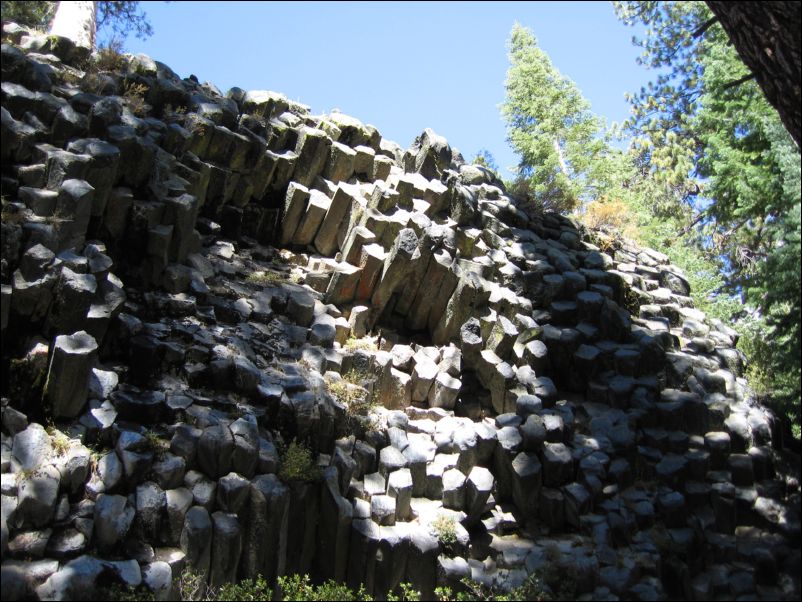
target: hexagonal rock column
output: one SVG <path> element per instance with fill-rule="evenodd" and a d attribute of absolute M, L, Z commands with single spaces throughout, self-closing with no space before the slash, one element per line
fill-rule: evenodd
<path fill-rule="evenodd" d="M 56 340 L 45 387 L 45 398 L 50 405 L 54 416 L 73 418 L 80 413 L 87 399 L 90 373 L 94 363 L 98 347 L 95 339 L 83 330 L 70 335 L 59 335 Z"/>

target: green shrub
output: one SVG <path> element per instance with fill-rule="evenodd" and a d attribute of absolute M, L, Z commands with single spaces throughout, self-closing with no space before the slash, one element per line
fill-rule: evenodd
<path fill-rule="evenodd" d="M 127 60 L 123 52 L 123 41 L 118 38 L 113 38 L 106 45 L 99 47 L 97 51 L 92 58 L 92 62 L 88 71 L 97 72 L 106 71 L 115 72 L 119 72 L 125 67 Z"/>
<path fill-rule="evenodd" d="M 320 472 L 314 460 L 311 450 L 303 444 L 293 440 L 287 449 L 281 456 L 281 466 L 278 475 L 280 479 L 286 482 L 295 481 L 313 481 L 319 477 Z"/>
<path fill-rule="evenodd" d="M 388 602 L 419 602 L 421 599 L 421 594 L 408 583 L 404 582 L 399 585 L 401 592 L 399 595 L 392 592 L 388 592 L 387 597 Z"/>
<path fill-rule="evenodd" d="M 148 447 L 154 454 L 157 459 L 162 459 L 169 450 L 170 448 L 170 442 L 164 438 L 157 432 L 150 430 L 146 430 L 144 434 Z"/>
<path fill-rule="evenodd" d="M 129 108 L 134 115 L 141 117 L 146 116 L 150 106 L 145 103 L 145 95 L 147 92 L 147 86 L 130 81 L 126 81 L 123 85 L 123 91 L 122 96 L 127 100 Z"/>
<path fill-rule="evenodd" d="M 146 602 L 155 600 L 154 594 L 144 586 L 140 586 L 136 588 L 125 586 L 118 584 L 114 584 L 109 586 L 101 588 L 98 593 L 99 595 L 98 599 L 102 600 L 126 602 L 134 602 L 141 601 Z"/>
<path fill-rule="evenodd" d="M 250 579 L 246 579 L 236 583 L 225 584 L 221 586 L 214 600 L 225 601 L 243 601 L 248 602 L 272 599 L 272 589 L 261 575 L 254 580 Z"/>
<path fill-rule="evenodd" d="M 348 431 L 357 434 L 367 431 L 378 429 L 376 417 L 371 415 L 376 408 L 376 402 L 375 393 L 371 394 L 362 386 L 366 375 L 353 369 L 342 375 L 341 379 L 327 382 L 328 391 L 336 400 L 345 406 Z"/>
<path fill-rule="evenodd" d="M 454 517 L 446 514 L 440 514 L 431 524 L 432 534 L 436 536 L 445 550 L 452 551 L 456 545 L 458 541 L 456 530 L 456 522 Z"/>
<path fill-rule="evenodd" d="M 199 600 L 206 601 L 215 599 L 213 593 L 207 584 L 203 576 L 195 571 L 191 568 L 186 568 L 182 573 L 179 580 L 179 592 L 180 600 Z"/>
<path fill-rule="evenodd" d="M 68 452 L 71 445 L 71 441 L 69 437 L 55 427 L 56 426 L 51 424 L 46 427 L 46 431 L 50 438 L 54 453 L 58 456 L 63 456 Z"/>
<path fill-rule="evenodd" d="M 378 347 L 373 337 L 354 338 L 353 336 L 348 338 L 344 346 L 345 350 L 352 351 L 360 350 L 373 352 L 378 351 Z"/>
<path fill-rule="evenodd" d="M 245 281 L 250 284 L 261 286 L 265 286 L 276 283 L 285 282 L 289 281 L 289 276 L 284 273 L 268 270 L 266 271 L 256 271 L 251 273 L 246 277 Z"/>
<path fill-rule="evenodd" d="M 278 577 L 278 587 L 281 593 L 281 599 L 289 601 L 301 600 L 318 601 L 342 601 L 351 600 L 368 601 L 373 599 L 365 591 L 362 585 L 356 593 L 344 585 L 331 580 L 317 586 L 311 584 L 308 575 L 293 575 Z"/>

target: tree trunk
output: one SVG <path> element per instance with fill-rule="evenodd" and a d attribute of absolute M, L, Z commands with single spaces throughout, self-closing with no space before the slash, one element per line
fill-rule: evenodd
<path fill-rule="evenodd" d="M 742 1 L 736 2 L 707 0 L 707 4 L 719 20 L 742 59 L 752 72 L 768 100 L 777 110 L 784 125 L 799 146 L 802 126 L 802 97 L 800 81 L 801 56 L 800 41 L 800 26 L 802 2 L 796 1 Z"/>
<path fill-rule="evenodd" d="M 77 45 L 91 49 L 95 48 L 97 1 L 63 1 L 58 3 L 58 7 L 49 33 L 69 38 Z"/>

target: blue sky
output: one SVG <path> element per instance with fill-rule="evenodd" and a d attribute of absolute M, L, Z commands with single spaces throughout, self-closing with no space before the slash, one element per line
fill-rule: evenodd
<path fill-rule="evenodd" d="M 630 42 L 634 30 L 619 23 L 609 2 L 188 2 L 141 2 L 156 33 L 145 41 L 129 38 L 125 43 L 128 52 L 144 53 L 171 66 L 182 78 L 194 73 L 200 80 L 212 82 L 224 93 L 231 87 L 274 90 L 310 106 L 314 113 L 328 112 L 336 108 L 378 128 L 384 137 L 407 147 L 427 126 L 444 136 L 470 160 L 483 147 L 491 152 L 502 171 L 518 162 L 508 145 L 498 106 L 504 100 L 504 81 L 508 64 L 506 42 L 515 21 L 530 28 L 559 71 L 573 79 L 590 101 L 594 112 L 610 121 L 623 121 L 630 112 L 623 93 L 639 89 L 652 75 L 634 62 L 639 52 Z"/>

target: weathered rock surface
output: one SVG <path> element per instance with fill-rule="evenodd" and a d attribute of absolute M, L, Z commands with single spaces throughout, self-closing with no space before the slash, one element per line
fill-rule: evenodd
<path fill-rule="evenodd" d="M 4 24 L 2 113 L 3 204 L 2 311 L 4 386 L 2 404 L 2 599 L 90 599 L 108 582 L 147 587 L 159 599 L 175 598 L 178 577 L 190 567 L 213 587 L 245 577 L 309 573 L 316 582 L 333 577 L 380 599 L 407 580 L 429 600 L 439 584 L 459 589 L 462 576 L 511 588 L 536 569 L 553 566 L 580 599 L 799 599 L 799 468 L 786 459 L 780 420 L 750 397 L 735 332 L 693 308 L 687 278 L 660 253 L 621 241 L 601 252 L 594 232 L 561 215 L 526 212 L 487 169 L 466 164 L 441 136 L 427 128 L 406 151 L 369 126 L 341 113 L 320 116 L 274 92 L 233 89 L 225 95 L 140 54 L 91 93 L 83 88 L 82 65 L 66 40 Z M 146 116 L 135 115 L 117 85 L 123 76 L 146 87 Z M 454 533 L 437 532 L 442 520 Z"/>

